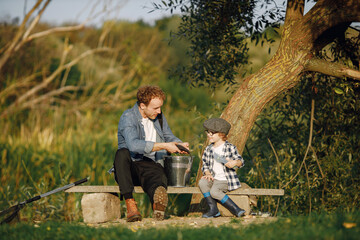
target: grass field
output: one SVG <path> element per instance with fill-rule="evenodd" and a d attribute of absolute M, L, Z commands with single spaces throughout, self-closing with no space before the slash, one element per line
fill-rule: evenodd
<path fill-rule="evenodd" d="M 82 223 L 56 222 L 47 222 L 39 224 L 26 224 L 0 225 L 0 235 L 2 239 L 103 239 L 136 239 L 147 240 L 154 239 L 158 240 L 163 239 L 169 240 L 174 239 L 192 239 L 196 240 L 207 239 L 244 239 L 248 240 L 253 239 L 289 239 L 293 240 L 302 239 L 359 239 L 360 233 L 360 211 L 350 212 L 351 213 L 339 212 L 328 214 L 313 214 L 310 216 L 300 216 L 278 217 L 277 221 L 264 224 L 252 224 L 247 226 L 243 225 L 241 219 L 234 219 L 228 226 L 195 228 L 170 227 L 161 229 L 151 228 L 132 230 L 123 225 L 108 227 L 96 227 L 87 226 Z"/>

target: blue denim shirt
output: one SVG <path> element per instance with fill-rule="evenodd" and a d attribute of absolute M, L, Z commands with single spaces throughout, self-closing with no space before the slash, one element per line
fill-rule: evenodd
<path fill-rule="evenodd" d="M 155 143 L 151 141 L 145 141 L 145 133 L 144 128 L 142 124 L 142 116 L 139 111 L 137 102 L 133 107 L 125 111 L 120 118 L 118 125 L 118 149 L 127 148 L 130 152 L 133 161 L 137 161 L 142 160 L 144 154 L 147 154 L 151 152 Z M 162 118 L 163 118 L 162 129 L 158 117 L 154 121 L 154 126 L 157 133 L 157 142 L 181 142 L 181 140 L 174 135 L 171 130 L 166 119 L 163 115 Z M 163 156 L 167 154 L 166 150 L 162 150 L 155 153 L 155 161 L 162 159 Z"/>

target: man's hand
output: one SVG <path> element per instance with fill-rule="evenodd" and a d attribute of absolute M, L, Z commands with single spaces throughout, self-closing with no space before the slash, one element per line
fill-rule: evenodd
<path fill-rule="evenodd" d="M 185 154 L 185 153 L 190 154 L 189 145 L 190 144 L 186 142 L 184 143 L 178 143 L 176 144 L 178 148 L 180 151 L 180 153 Z"/>
<path fill-rule="evenodd" d="M 165 143 L 155 143 L 153 148 L 152 151 L 156 151 L 163 150 L 163 149 L 171 153 L 180 153 L 184 154 L 188 152 L 185 151 L 181 151 L 176 145 L 178 144 L 183 146 L 187 148 L 188 150 L 189 144 L 190 143 L 184 143 L 172 142 L 169 142 Z"/>
<path fill-rule="evenodd" d="M 188 149 L 189 149 L 189 143 L 187 142 L 184 142 L 180 143 L 176 143 L 183 146 Z"/>
<path fill-rule="evenodd" d="M 176 142 L 167 142 L 169 143 L 164 143 L 166 144 L 166 148 L 165 148 L 168 152 L 173 153 L 179 153 L 183 152 L 175 145 L 180 144 Z"/>

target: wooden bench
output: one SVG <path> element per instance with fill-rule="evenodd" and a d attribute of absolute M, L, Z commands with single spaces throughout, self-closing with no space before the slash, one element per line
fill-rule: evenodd
<path fill-rule="evenodd" d="M 67 193 L 86 193 L 82 196 L 81 204 L 84 222 L 93 223 L 105 222 L 121 217 L 120 208 L 120 200 L 117 195 L 120 191 L 118 186 L 110 186 L 94 185 L 92 186 L 75 186 L 66 190 Z M 245 188 L 242 187 L 227 193 L 235 203 L 246 211 L 246 214 L 249 214 L 251 210 L 250 205 L 256 197 L 255 196 L 284 196 L 284 189 L 267 189 Z M 173 187 L 169 186 L 167 190 L 168 194 L 202 194 L 198 187 Z M 222 216 L 233 216 L 230 212 L 219 204 L 218 206 Z M 134 193 L 144 193 L 143 189 L 139 186 L 134 186 Z M 247 186 L 246 184 L 242 183 L 242 184 Z"/>
<path fill-rule="evenodd" d="M 94 185 L 92 186 L 75 186 L 66 190 L 65 192 L 92 193 L 120 193 L 119 186 L 110 186 Z M 263 195 L 272 196 L 284 196 L 284 189 L 258 189 L 254 188 L 248 189 L 240 189 L 242 188 L 226 193 L 229 195 L 246 195 L 265 196 Z M 169 194 L 201 194 L 200 188 L 196 187 L 168 187 L 167 192 Z M 143 189 L 139 186 L 134 186 L 134 193 L 144 193 Z"/>

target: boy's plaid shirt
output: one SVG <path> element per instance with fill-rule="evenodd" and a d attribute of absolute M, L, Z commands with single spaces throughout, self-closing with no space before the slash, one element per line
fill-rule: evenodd
<path fill-rule="evenodd" d="M 228 183 L 228 190 L 231 191 L 241 187 L 241 185 L 237 175 L 236 172 L 237 167 L 235 168 L 227 168 L 224 163 L 223 165 L 223 169 Z M 214 144 L 209 144 L 206 148 L 203 154 L 202 159 L 203 163 L 202 168 L 203 175 L 206 170 L 209 170 L 212 175 L 214 175 L 213 169 L 214 159 L 214 153 L 212 149 L 213 145 Z M 225 144 L 223 149 L 224 155 L 225 158 L 229 158 L 233 160 L 241 160 L 242 162 L 242 168 L 244 165 L 244 161 L 242 157 L 238 152 L 236 146 L 232 144 L 225 140 Z"/>

